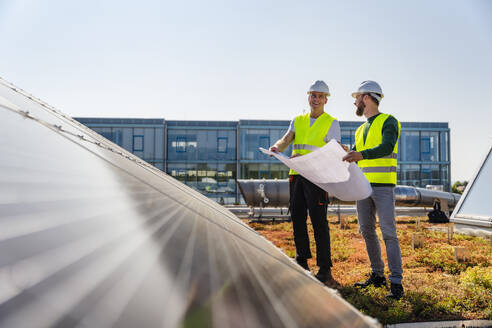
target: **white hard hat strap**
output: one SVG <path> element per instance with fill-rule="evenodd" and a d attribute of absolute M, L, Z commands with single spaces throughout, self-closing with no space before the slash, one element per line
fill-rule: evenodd
<path fill-rule="evenodd" d="M 380 102 L 382 98 L 381 97 L 381 96 L 375 93 L 371 93 L 369 94 Z"/>

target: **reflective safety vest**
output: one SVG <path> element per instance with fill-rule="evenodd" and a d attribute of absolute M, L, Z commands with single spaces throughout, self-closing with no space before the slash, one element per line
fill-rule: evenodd
<path fill-rule="evenodd" d="M 359 161 L 358 165 L 370 183 L 392 184 L 396 185 L 397 181 L 397 165 L 398 139 L 397 141 L 391 154 L 381 158 L 373 159 L 364 159 Z M 384 123 L 392 115 L 381 113 L 375 118 L 370 127 L 365 142 L 363 136 L 365 127 L 367 122 L 363 124 L 356 130 L 355 137 L 355 142 L 357 152 L 376 147 L 382 143 L 382 130 Z M 401 126 L 398 120 L 398 138 L 400 135 Z"/>
<path fill-rule="evenodd" d="M 292 155 L 299 154 L 304 155 L 309 153 L 318 148 L 323 147 L 326 143 L 324 139 L 328 132 L 335 118 L 325 112 L 318 117 L 311 127 L 310 122 L 311 117 L 309 112 L 308 113 L 297 116 L 294 122 L 294 137 Z M 298 173 L 291 169 L 289 172 L 290 175 L 297 175 Z"/>

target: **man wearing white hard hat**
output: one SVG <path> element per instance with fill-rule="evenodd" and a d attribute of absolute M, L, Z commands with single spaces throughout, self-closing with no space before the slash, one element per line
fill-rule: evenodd
<path fill-rule="evenodd" d="M 332 263 L 331 257 L 329 227 L 327 220 L 327 214 L 328 196 L 326 192 L 291 169 L 289 173 L 290 203 L 290 209 L 293 226 L 296 249 L 296 262 L 305 269 L 309 270 L 307 261 L 311 256 L 310 245 L 306 222 L 308 210 L 313 227 L 316 245 L 317 263 L 319 270 L 315 277 L 329 287 L 337 287 L 337 283 L 333 278 L 331 272 Z M 310 107 L 310 112 L 296 116 L 290 123 L 289 131 L 269 149 L 274 152 L 284 151 L 292 141 L 293 143 L 292 157 L 304 155 L 322 147 L 332 139 L 336 139 L 339 143 L 341 136 L 339 121 L 324 111 L 324 107 L 330 94 L 329 89 L 325 82 L 318 80 L 311 85 L 308 92 L 308 100 Z"/>
<path fill-rule="evenodd" d="M 360 231 L 366 243 L 366 248 L 371 264 L 371 275 L 365 282 L 355 283 L 355 287 L 365 288 L 371 285 L 378 287 L 386 286 L 386 279 L 384 275 L 384 263 L 381 256 L 381 250 L 379 240 L 376 231 L 376 211 L 379 219 L 379 223 L 386 249 L 390 274 L 390 291 L 387 298 L 400 299 L 404 294 L 402 283 L 402 267 L 401 252 L 396 230 L 394 189 L 397 182 L 397 161 L 398 143 L 401 127 L 397 119 L 390 115 L 379 112 L 379 104 L 384 96 L 380 85 L 373 81 L 364 81 L 352 95 L 355 99 L 356 115 L 366 117 L 367 121 L 356 130 L 355 137 L 355 147 L 342 159 L 349 162 L 356 162 L 371 184 L 373 191 L 370 197 L 357 202 L 357 212 Z"/>

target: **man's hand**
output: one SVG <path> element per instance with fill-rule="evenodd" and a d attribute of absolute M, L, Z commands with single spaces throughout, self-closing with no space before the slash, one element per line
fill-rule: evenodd
<path fill-rule="evenodd" d="M 363 158 L 362 154 L 359 152 L 354 151 L 350 151 L 341 159 L 344 161 L 346 161 L 350 163 L 352 162 L 356 162 L 362 160 Z"/>
<path fill-rule="evenodd" d="M 280 139 L 274 143 L 274 145 L 269 148 L 270 151 L 278 154 L 279 153 L 287 148 L 294 138 L 294 132 L 290 131 L 286 131 L 288 132 Z"/>
<path fill-rule="evenodd" d="M 347 152 L 349 151 L 347 146 L 342 144 L 341 143 L 337 141 L 342 148 Z"/>

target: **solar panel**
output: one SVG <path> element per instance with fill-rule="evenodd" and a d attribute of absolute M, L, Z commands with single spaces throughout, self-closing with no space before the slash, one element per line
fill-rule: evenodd
<path fill-rule="evenodd" d="M 0 79 L 0 230 L 0 327 L 11 327 L 309 327 L 377 327 L 375 320 L 364 316 L 337 295 L 307 274 L 278 249 L 243 223 L 229 211 L 141 160 L 55 109 L 5 81 Z"/>
<path fill-rule="evenodd" d="M 485 229 L 484 232 L 490 236 L 492 236 L 492 205 L 490 201 L 490 195 L 489 190 L 492 183 L 492 143 L 474 176 L 468 184 L 464 192 L 451 217 L 451 221 L 480 229 Z"/>

